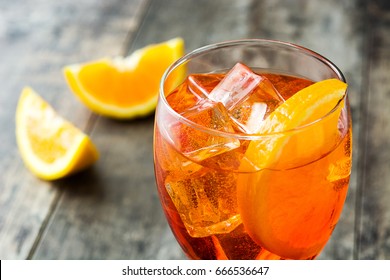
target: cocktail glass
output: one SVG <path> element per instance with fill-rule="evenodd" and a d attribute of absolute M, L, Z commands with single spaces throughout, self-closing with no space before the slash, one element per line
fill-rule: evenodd
<path fill-rule="evenodd" d="M 192 259 L 313 259 L 318 256 L 330 237 L 339 219 L 347 193 L 351 168 L 352 130 L 348 99 L 346 93 L 337 105 L 322 116 L 304 125 L 276 133 L 258 134 L 251 129 L 261 122 L 274 110 L 299 90 L 313 83 L 327 79 L 335 79 L 345 82 L 344 76 L 334 64 L 322 56 L 306 48 L 285 42 L 256 39 L 223 42 L 203 47 L 193 51 L 181 58 L 168 68 L 161 81 L 159 100 L 155 118 L 154 147 L 155 175 L 161 204 L 174 236 L 188 257 Z M 260 97 L 246 97 L 228 96 L 236 100 L 212 100 L 214 87 L 219 84 L 225 74 L 239 62 L 248 66 L 267 81 L 264 102 L 258 100 L 255 117 L 242 117 L 246 105 Z M 179 79 L 177 73 L 187 73 Z"/>

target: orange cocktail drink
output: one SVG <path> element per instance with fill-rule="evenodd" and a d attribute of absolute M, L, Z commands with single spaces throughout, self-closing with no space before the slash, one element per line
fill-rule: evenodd
<path fill-rule="evenodd" d="M 174 235 L 188 257 L 195 259 L 313 259 L 319 254 L 330 237 L 339 219 L 347 193 L 351 167 L 351 122 L 345 81 L 341 72 L 329 61 L 314 52 L 292 44 L 265 40 L 244 40 L 211 45 L 192 52 L 178 61 L 170 67 L 163 78 L 155 125 L 154 151 L 156 180 L 163 209 Z M 188 75 L 179 81 L 171 74 L 186 69 Z"/>

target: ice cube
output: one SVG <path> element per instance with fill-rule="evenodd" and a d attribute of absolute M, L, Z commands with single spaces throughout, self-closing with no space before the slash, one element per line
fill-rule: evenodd
<path fill-rule="evenodd" d="M 208 99 L 208 96 L 210 92 L 222 79 L 222 75 L 214 74 L 213 75 L 207 74 L 193 74 L 188 76 L 187 80 L 188 84 L 188 88 L 194 95 L 199 97 L 201 99 Z"/>
<path fill-rule="evenodd" d="M 176 148 L 186 156 L 191 159 L 198 162 L 208 158 L 234 149 L 240 146 L 240 141 L 232 137 L 219 135 L 217 131 L 226 132 L 234 132 L 234 129 L 227 111 L 221 103 L 215 103 L 208 100 L 201 100 L 198 104 L 181 114 L 185 119 L 193 123 L 193 124 L 183 122 L 179 121 L 171 123 L 169 128 L 167 131 L 171 140 Z M 213 129 L 214 132 L 207 131 L 202 128 Z M 202 127 L 195 128 L 194 123 Z"/>
<path fill-rule="evenodd" d="M 197 172 L 193 173 L 189 176 L 176 177 L 168 175 L 165 181 L 165 187 L 173 202 L 189 234 L 193 237 L 203 237 L 215 234 L 227 233 L 233 230 L 241 223 L 241 219 L 237 209 L 236 190 L 236 185 L 237 175 L 231 172 L 215 171 L 207 168 L 203 168 Z"/>
<path fill-rule="evenodd" d="M 181 113 L 195 106 L 200 100 L 204 99 L 208 99 L 208 95 L 211 90 L 221 81 L 222 75 L 215 74 L 211 75 L 205 74 L 192 74 L 187 77 L 185 81 L 180 85 L 166 97 L 167 101 L 170 105 L 176 112 Z"/>
<path fill-rule="evenodd" d="M 278 106 L 284 102 L 283 98 L 274 87 L 270 81 L 266 77 L 255 74 L 250 68 L 238 62 L 215 87 L 208 95 L 208 98 L 216 102 L 221 102 L 229 112 L 229 114 L 234 122 L 238 125 L 239 129 L 246 133 L 251 134 L 258 132 L 262 121 L 267 116 Z"/>
<path fill-rule="evenodd" d="M 229 259 L 233 260 L 242 259 L 255 259 L 260 252 L 262 248 L 252 240 L 246 232 L 243 224 L 241 224 L 228 234 L 221 234 L 213 236 L 212 237 L 213 242 L 216 249 L 222 257 L 224 259 Z"/>
<path fill-rule="evenodd" d="M 158 154 L 155 159 L 157 164 L 161 166 L 163 170 L 169 172 L 172 174 L 184 174 L 187 176 L 201 169 L 203 167 L 198 164 L 193 162 L 185 157 L 174 148 L 165 138 L 159 131 L 157 127 L 155 137 L 155 146 L 158 147 Z"/>
<path fill-rule="evenodd" d="M 248 67 L 238 62 L 226 75 L 220 83 L 210 92 L 208 97 L 212 100 L 216 102 L 221 102 L 228 110 L 232 109 L 235 105 L 244 99 L 254 89 L 255 89 L 262 79 L 259 75 L 254 74 Z"/>
<path fill-rule="evenodd" d="M 254 134 L 258 132 L 261 126 L 262 121 L 279 106 L 285 101 L 281 95 L 277 91 L 272 84 L 267 78 L 263 77 L 258 85 L 242 100 L 229 110 L 229 113 L 232 119 L 240 128 L 244 132 L 248 134 Z"/>
<path fill-rule="evenodd" d="M 194 106 L 199 102 L 200 98 L 198 95 L 193 94 L 193 92 L 189 89 L 188 84 L 189 83 L 184 82 L 166 97 L 167 102 L 169 103 L 172 109 L 179 113 L 180 113 Z"/>
<path fill-rule="evenodd" d="M 351 172 L 351 158 L 347 157 L 330 164 L 329 169 L 329 173 L 326 179 L 333 183 L 343 180 L 349 180 L 349 179 Z"/>

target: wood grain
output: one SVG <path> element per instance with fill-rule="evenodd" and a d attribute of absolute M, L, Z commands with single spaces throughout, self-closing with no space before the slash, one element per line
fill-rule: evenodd
<path fill-rule="evenodd" d="M 24 167 L 16 147 L 14 132 L 14 114 L 20 91 L 26 85 L 30 85 L 37 91 L 62 115 L 82 129 L 86 129 L 91 114 L 69 91 L 62 74 L 62 67 L 67 64 L 99 58 L 103 56 L 120 54 L 126 38 L 138 25 L 137 15 L 142 12 L 142 1 L 124 1 L 120 0 L 108 1 L 74 1 L 70 0 L 58 1 L 40 0 L 28 1 L 17 0 L 13 1 L 0 1 L 0 52 L 1 56 L 0 75 L 2 86 L 0 97 L 0 144 L 0 166 L 2 170 L 0 177 L 0 259 L 24 259 L 34 254 L 34 249 L 39 243 L 40 237 L 51 217 L 63 190 L 62 182 L 53 184 L 36 179 Z"/>
<path fill-rule="evenodd" d="M 386 110 L 390 105 L 390 7 L 388 1 L 369 1 L 369 20 L 370 35 L 367 49 L 369 56 L 367 63 L 367 84 L 365 90 L 366 98 L 362 108 L 366 115 L 362 123 L 362 148 L 364 152 L 362 159 L 360 180 L 362 184 L 361 199 L 357 207 L 357 212 L 361 217 L 357 226 L 358 231 L 357 258 L 362 259 L 390 259 L 390 176 L 389 172 L 390 168 L 389 140 L 390 130 L 390 117 Z"/>

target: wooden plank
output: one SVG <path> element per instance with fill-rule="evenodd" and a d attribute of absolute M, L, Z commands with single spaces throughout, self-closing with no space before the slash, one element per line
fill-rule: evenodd
<path fill-rule="evenodd" d="M 387 112 L 390 105 L 390 32 L 390 6 L 388 1 L 369 1 L 369 21 L 370 35 L 368 45 L 369 60 L 367 66 L 368 85 L 363 93 L 367 95 L 365 106 L 361 109 L 367 114 L 362 127 L 364 140 L 364 156 L 362 160 L 361 178 L 362 184 L 362 203 L 356 206 L 361 212 L 361 220 L 358 225 L 359 240 L 357 258 L 362 259 L 390 259 L 390 173 L 390 153 L 389 149 L 390 143 L 389 137 L 390 133 L 390 117 Z"/>
<path fill-rule="evenodd" d="M 102 157 L 95 167 L 88 172 L 62 183 L 67 186 L 36 253 L 33 258 L 108 259 L 171 259 L 184 258 L 181 250 L 173 238 L 161 210 L 154 182 L 152 152 L 153 117 L 127 122 L 117 122 L 102 118 L 98 118 L 92 132 L 93 138 L 102 151 Z M 159 42 L 179 35 L 185 39 L 187 51 L 209 43 L 240 38 L 258 38 L 263 37 L 291 41 L 311 48 L 325 55 L 338 64 L 346 74 L 349 81 L 353 113 L 358 116 L 357 109 L 361 100 L 358 94 L 361 84 L 362 28 L 363 8 L 358 0 L 345 3 L 337 1 L 308 1 L 292 2 L 268 0 L 264 1 L 246 0 L 237 1 L 233 0 L 200 1 L 154 0 L 134 40 L 129 40 L 128 53 L 149 43 Z M 351 188 L 343 216 L 330 242 L 320 258 L 352 259 L 354 224 L 354 208 L 356 193 L 356 180 L 352 178 Z M 354 126 L 355 131 L 359 130 L 358 122 Z"/>
<path fill-rule="evenodd" d="M 24 168 L 16 146 L 14 132 L 14 115 L 19 94 L 23 86 L 30 85 L 44 97 L 58 112 L 81 128 L 85 129 L 91 114 L 70 92 L 63 77 L 62 69 L 64 65 L 107 55 L 121 54 L 126 35 L 137 26 L 136 16 L 139 12 L 142 1 L 125 1 L 117 0 L 97 3 L 93 0 L 79 1 L 68 0 L 60 1 L 40 0 L 28 1 L 16 0 L 14 1 L 0 1 L 0 79 L 2 83 L 2 90 L 0 96 L 0 144 L 0 166 L 2 170 L 0 177 L 0 259 L 23 259 L 34 253 L 34 249 L 40 238 L 61 195 L 63 182 L 49 183 L 37 179 Z"/>

